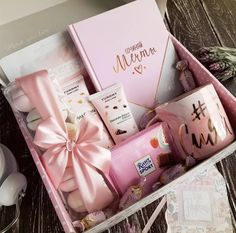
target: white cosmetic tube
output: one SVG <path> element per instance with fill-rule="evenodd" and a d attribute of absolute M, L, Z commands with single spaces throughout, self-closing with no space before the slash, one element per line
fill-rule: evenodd
<path fill-rule="evenodd" d="M 89 99 L 95 107 L 99 113 L 112 137 L 116 144 L 117 144 L 131 136 L 139 131 L 136 123 L 134 119 L 132 114 L 122 86 L 121 84 L 116 84 L 100 92 L 94 94 L 89 97 Z"/>

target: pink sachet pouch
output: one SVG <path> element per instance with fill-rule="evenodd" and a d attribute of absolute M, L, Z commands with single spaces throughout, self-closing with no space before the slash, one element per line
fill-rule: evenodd
<path fill-rule="evenodd" d="M 164 168 L 160 168 L 158 164 L 158 157 L 162 154 L 170 154 L 171 152 L 169 146 L 163 133 L 163 128 L 166 127 L 166 123 L 158 123 L 126 140 L 112 149 L 112 162 L 110 171 L 110 175 L 120 195 L 124 194 L 127 189 L 132 185 L 137 184 L 140 180 L 141 177 L 145 177 L 146 181 L 144 185 L 143 194 L 146 195 L 152 191 L 152 186 L 158 179 L 160 175 L 164 170 Z"/>

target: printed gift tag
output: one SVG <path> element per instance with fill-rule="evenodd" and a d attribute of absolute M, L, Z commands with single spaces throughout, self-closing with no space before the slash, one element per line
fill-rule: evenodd
<path fill-rule="evenodd" d="M 168 233 L 229 233 L 233 232 L 231 220 L 230 211 L 225 183 L 223 178 L 215 167 L 211 167 L 210 169 L 204 171 L 185 183 L 180 185 L 174 190 L 167 195 L 167 204 L 166 219 L 168 226 Z"/>
<path fill-rule="evenodd" d="M 207 191 L 207 186 L 205 187 L 202 188 L 206 188 L 206 191 L 202 190 L 198 191 L 195 186 L 193 190 L 186 190 L 182 192 L 183 204 L 183 213 L 184 211 L 183 220 L 186 221 L 201 221 L 210 222 L 213 220 L 212 215 L 212 205 L 210 197 L 211 191 Z"/>

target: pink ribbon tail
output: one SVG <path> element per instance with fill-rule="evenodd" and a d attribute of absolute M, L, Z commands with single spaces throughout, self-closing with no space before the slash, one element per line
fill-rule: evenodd
<path fill-rule="evenodd" d="M 101 125 L 93 121 L 92 118 L 85 118 L 80 122 L 79 131 L 77 138 L 71 151 L 67 148 L 68 143 L 70 140 L 54 118 L 50 117 L 39 124 L 35 136 L 34 143 L 42 148 L 47 149 L 43 155 L 42 160 L 48 174 L 57 189 L 60 184 L 68 163 L 69 156 L 72 156 L 72 161 L 76 182 L 80 191 L 81 197 L 88 212 L 93 212 L 104 208 L 111 203 L 114 197 L 111 191 L 104 180 L 103 175 L 108 175 L 110 166 L 111 156 L 110 151 L 98 145 L 97 145 L 101 137 L 100 130 L 102 130 Z"/>

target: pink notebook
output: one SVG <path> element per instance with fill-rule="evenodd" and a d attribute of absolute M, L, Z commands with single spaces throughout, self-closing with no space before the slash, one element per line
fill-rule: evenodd
<path fill-rule="evenodd" d="M 129 102 L 131 103 L 131 107 L 135 112 L 136 119 L 145 111 L 149 108 L 153 108 L 156 104 L 167 100 L 176 96 L 180 93 L 180 86 L 176 84 L 174 66 L 176 59 L 176 55 L 171 41 L 169 38 L 169 34 L 164 25 L 163 20 L 156 4 L 155 0 L 138 0 L 123 6 L 69 26 L 69 31 L 83 60 L 97 91 L 99 91 L 116 83 L 122 83 Z M 157 93 L 159 88 L 163 91 L 164 98 Z M 168 63 L 167 73 L 163 67 L 163 63 Z M 164 87 L 160 82 L 160 78 L 166 79 Z M 172 61 L 164 62 L 165 58 Z M 171 57 L 167 55 L 171 53 Z M 165 77 L 161 77 L 163 73 Z"/>

